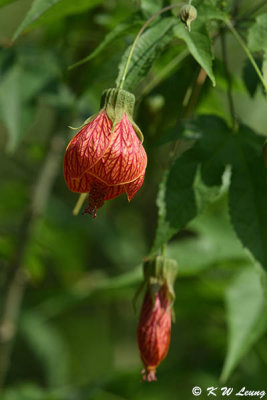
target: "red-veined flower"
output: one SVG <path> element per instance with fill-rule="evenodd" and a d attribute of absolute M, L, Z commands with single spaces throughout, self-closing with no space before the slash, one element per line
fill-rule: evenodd
<path fill-rule="evenodd" d="M 156 369 L 161 362 L 166 356 L 168 352 L 170 343 L 172 318 L 172 307 L 175 295 L 173 286 L 177 275 L 177 264 L 175 260 L 169 259 L 162 256 L 157 256 L 145 261 L 143 268 L 144 274 L 144 283 L 146 286 L 146 291 L 141 310 L 137 331 L 137 340 L 141 359 L 145 367 L 142 371 L 144 381 L 156 381 Z"/>
<path fill-rule="evenodd" d="M 139 320 L 137 332 L 137 337 L 140 356 L 145 367 L 143 371 L 143 380 L 148 381 L 152 381 L 156 380 L 156 368 L 166 356 L 169 349 L 171 330 L 172 317 L 171 316 L 171 302 L 167 286 L 164 283 L 153 295 L 148 288 L 145 296 Z"/>
<path fill-rule="evenodd" d="M 146 153 L 142 144 L 143 137 L 141 132 L 132 119 L 135 99 L 133 94 L 121 89 L 108 89 L 103 93 L 102 102 L 103 106 L 99 112 L 87 120 L 81 130 L 76 134 L 67 147 L 64 160 L 64 177 L 70 190 L 79 193 L 89 193 L 88 206 L 85 211 L 95 217 L 97 209 L 101 207 L 105 201 L 113 199 L 126 192 L 129 202 L 141 187 L 143 183 L 147 161 Z"/>

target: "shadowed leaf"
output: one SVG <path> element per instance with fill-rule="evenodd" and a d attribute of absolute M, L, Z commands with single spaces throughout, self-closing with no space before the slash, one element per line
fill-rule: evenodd
<path fill-rule="evenodd" d="M 265 331 L 267 327 L 267 315 L 266 300 L 264 296 L 264 291 L 261 282 L 261 276 L 259 272 L 251 266 L 239 273 L 231 284 L 226 292 L 226 306 L 228 326 L 228 349 L 221 377 L 221 381 L 225 382 L 228 378 L 241 359 L 256 341 Z"/>

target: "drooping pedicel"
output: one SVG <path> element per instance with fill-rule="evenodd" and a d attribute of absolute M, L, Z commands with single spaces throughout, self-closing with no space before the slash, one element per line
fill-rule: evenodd
<path fill-rule="evenodd" d="M 105 201 L 113 199 L 126 192 L 129 202 L 141 187 L 143 183 L 147 161 L 146 153 L 142 144 L 143 138 L 141 131 L 134 122 L 132 118 L 135 100 L 134 95 L 121 89 L 108 89 L 102 94 L 102 107 L 99 113 L 88 119 L 80 131 L 76 134 L 67 147 L 64 160 L 64 177 L 70 190 L 79 193 L 89 193 L 88 200 L 88 207 L 84 210 L 95 217 L 97 209 L 101 207 Z"/>

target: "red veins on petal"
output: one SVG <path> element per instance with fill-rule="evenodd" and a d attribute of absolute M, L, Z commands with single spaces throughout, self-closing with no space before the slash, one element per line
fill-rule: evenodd
<path fill-rule="evenodd" d="M 138 178 L 144 171 L 146 167 L 147 161 L 146 153 L 139 138 L 137 136 L 135 131 L 126 114 L 123 117 L 116 125 L 112 134 L 110 146 L 104 155 L 94 166 L 91 170 L 92 174 L 104 182 L 109 185 L 128 183 Z"/>
<path fill-rule="evenodd" d="M 145 175 L 145 173 L 144 171 L 142 175 L 141 175 L 135 180 L 125 185 L 125 191 L 127 195 L 129 201 L 132 200 L 132 199 L 141 187 L 142 187 Z"/>
<path fill-rule="evenodd" d="M 104 110 L 99 113 L 94 119 L 81 129 L 81 130 L 71 141 L 67 148 L 64 160 L 64 174 L 67 185 L 71 191 L 81 193 L 89 193 L 88 202 L 88 206 L 84 212 L 92 214 L 95 218 L 97 208 L 101 207 L 106 200 L 113 199 L 125 192 L 129 201 L 131 200 L 143 184 L 147 159 L 146 153 L 139 138 L 136 133 L 126 114 L 125 114 L 112 131 L 112 123 Z"/>
<path fill-rule="evenodd" d="M 76 134 L 67 147 L 64 160 L 64 175 L 68 183 L 70 177 L 73 178 L 79 178 L 99 160 L 104 154 L 110 144 L 110 134 L 112 123 L 103 109 L 91 122 L 90 122 L 81 129 L 81 131 Z"/>
<path fill-rule="evenodd" d="M 155 295 L 154 302 L 150 290 L 147 290 L 144 300 L 140 316 L 137 332 L 137 339 L 141 358 L 144 364 L 145 368 L 142 372 L 143 374 L 143 380 L 151 381 L 156 379 L 156 368 L 166 356 L 168 352 L 170 342 L 171 326 L 171 309 L 167 286 L 164 284 Z"/>

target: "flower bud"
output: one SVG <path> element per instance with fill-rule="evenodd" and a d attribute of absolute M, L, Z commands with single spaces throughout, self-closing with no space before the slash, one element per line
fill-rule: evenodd
<path fill-rule="evenodd" d="M 166 356 L 169 349 L 171 330 L 171 302 L 166 283 L 159 288 L 156 289 L 154 294 L 151 293 L 149 289 L 147 289 L 141 311 L 137 332 L 137 337 L 141 360 L 146 368 L 142 371 L 143 375 L 143 380 L 148 381 L 156 381 L 156 368 Z"/>
<path fill-rule="evenodd" d="M 144 276 L 146 284 L 146 292 L 141 310 L 137 332 L 137 340 L 141 359 L 145 367 L 142 372 L 144 381 L 156 381 L 156 368 L 167 355 L 169 348 L 171 331 L 172 313 L 172 307 L 174 296 L 173 284 L 177 274 L 177 264 L 174 260 L 168 259 L 162 256 L 158 256 L 144 263 Z"/>
<path fill-rule="evenodd" d="M 195 7 L 191 5 L 188 4 L 183 6 L 180 11 L 180 18 L 182 22 L 186 25 L 190 33 L 191 27 L 191 22 L 193 22 L 197 17 L 197 11 Z"/>
<path fill-rule="evenodd" d="M 101 103 L 101 110 L 95 115 L 86 120 L 80 131 L 76 134 L 67 147 L 64 160 L 64 175 L 67 185 L 71 191 L 79 193 L 89 193 L 88 200 L 88 206 L 85 211 L 95 217 L 97 209 L 101 207 L 105 201 L 115 198 L 126 192 L 129 202 L 141 187 L 143 183 L 147 161 L 146 153 L 142 145 L 143 137 L 140 130 L 132 119 L 135 99 L 134 95 L 122 89 L 109 89 L 103 92 Z"/>

